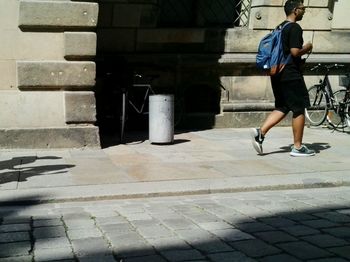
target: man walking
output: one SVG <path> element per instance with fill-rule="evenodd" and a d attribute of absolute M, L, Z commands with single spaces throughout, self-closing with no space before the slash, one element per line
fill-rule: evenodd
<path fill-rule="evenodd" d="M 303 30 L 296 22 L 302 20 L 305 11 L 305 7 L 302 0 L 287 0 L 284 6 L 284 10 L 286 14 L 286 20 L 281 25 L 290 22 L 284 29 L 282 33 L 282 41 L 285 55 L 291 54 L 292 58 L 292 62 L 286 65 L 284 69 L 278 74 L 271 77 L 271 83 L 275 100 L 275 109 L 270 114 L 260 128 L 255 128 L 251 130 L 252 142 L 255 149 L 259 154 L 263 153 L 262 143 L 268 131 L 282 120 L 290 111 L 293 113 L 292 126 L 294 141 L 290 154 L 292 156 L 310 156 L 315 155 L 315 151 L 307 148 L 302 142 L 305 122 L 305 110 L 310 104 L 307 89 L 304 80 L 301 68 L 304 62 L 300 57 L 312 51 L 312 43 L 303 44 Z"/>

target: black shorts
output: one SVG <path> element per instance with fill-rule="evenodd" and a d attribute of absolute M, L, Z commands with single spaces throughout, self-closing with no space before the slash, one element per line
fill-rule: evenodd
<path fill-rule="evenodd" d="M 303 79 L 286 81 L 279 81 L 279 78 L 272 77 L 271 81 L 273 92 L 275 99 L 275 109 L 282 112 L 286 114 L 290 111 L 292 111 L 294 116 L 296 116 L 304 113 L 305 109 L 310 106 L 309 98 L 307 90 L 305 83 Z"/>

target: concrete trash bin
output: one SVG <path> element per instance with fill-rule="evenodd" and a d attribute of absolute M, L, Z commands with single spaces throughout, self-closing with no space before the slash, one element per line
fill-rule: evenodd
<path fill-rule="evenodd" d="M 150 95 L 149 100 L 149 139 L 150 143 L 172 143 L 174 140 L 174 95 Z"/>

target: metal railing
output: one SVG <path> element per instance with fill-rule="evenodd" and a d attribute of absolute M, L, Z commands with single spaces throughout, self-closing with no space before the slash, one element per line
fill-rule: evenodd
<path fill-rule="evenodd" d="M 160 13 L 159 26 L 184 27 L 224 27 L 231 28 L 237 26 L 244 27 L 248 26 L 251 1 L 253 0 L 159 0 Z"/>

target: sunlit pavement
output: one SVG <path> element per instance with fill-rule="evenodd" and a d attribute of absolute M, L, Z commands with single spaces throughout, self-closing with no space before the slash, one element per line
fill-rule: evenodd
<path fill-rule="evenodd" d="M 1 220 L 0 231 L 0 261 L 174 261 L 350 261 L 350 188 L 345 187 L 332 188 L 250 192 L 150 198 L 42 204 L 38 203 L 24 206 L 1 206 L 0 211 Z"/>
<path fill-rule="evenodd" d="M 258 156 L 252 147 L 248 129 L 221 129 L 176 133 L 174 145 L 152 145 L 146 140 L 139 141 L 135 139 L 123 145 L 115 145 L 101 150 L 0 150 L 0 261 L 146 261 L 284 261 L 350 261 L 350 182 L 349 133 L 340 133 L 322 128 L 305 129 L 305 143 L 317 152 L 316 156 L 303 158 L 290 157 L 291 128 L 274 128 L 264 142 L 264 155 Z"/>

